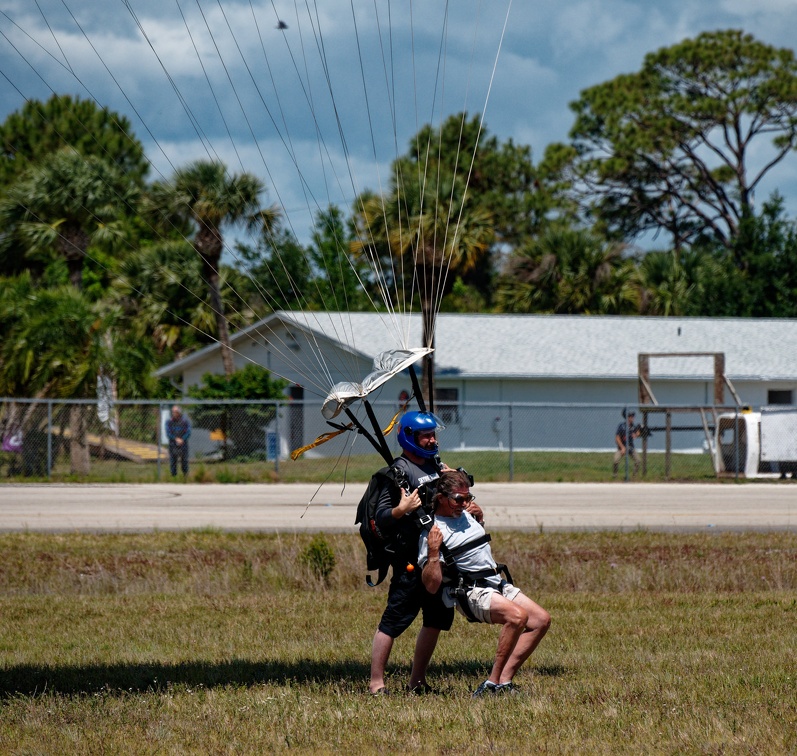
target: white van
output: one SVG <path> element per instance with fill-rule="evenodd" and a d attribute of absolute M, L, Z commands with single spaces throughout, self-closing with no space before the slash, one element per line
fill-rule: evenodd
<path fill-rule="evenodd" d="M 789 474 L 797 478 L 797 407 L 764 407 L 760 412 L 744 411 L 722 414 L 717 417 L 714 442 L 715 470 L 718 475 L 738 475 L 747 478 L 779 478 Z"/>

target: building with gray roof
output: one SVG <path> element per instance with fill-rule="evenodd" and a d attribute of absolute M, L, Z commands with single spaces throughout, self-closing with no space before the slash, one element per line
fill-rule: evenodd
<path fill-rule="evenodd" d="M 638 403 L 638 360 L 640 353 L 683 355 L 724 353 L 725 374 L 744 405 L 793 404 L 797 395 L 797 320 L 778 319 L 467 314 L 441 313 L 436 321 L 435 388 L 445 420 L 456 428 L 459 445 L 470 448 L 487 423 L 481 420 L 464 429 L 459 406 L 515 403 L 613 405 L 598 425 L 615 422 L 619 407 Z M 237 368 L 253 362 L 288 380 L 292 399 L 306 401 L 300 436 L 304 439 L 328 429 L 313 405 L 322 402 L 331 387 L 340 381 L 358 381 L 371 371 L 375 355 L 390 348 L 421 346 L 421 317 L 383 313 L 295 312 L 277 312 L 231 336 Z M 714 361 L 709 357 L 675 356 L 650 359 L 650 384 L 659 405 L 709 405 L 713 404 Z M 220 345 L 214 344 L 161 368 L 157 373 L 186 387 L 199 383 L 204 372 L 221 373 Z M 388 381 L 370 400 L 395 408 L 401 390 L 412 391 L 407 372 Z M 725 405 L 734 404 L 732 393 L 726 392 Z M 529 437 L 521 446 L 535 447 L 536 442 Z M 496 412 L 485 409 L 485 417 L 495 418 Z"/>

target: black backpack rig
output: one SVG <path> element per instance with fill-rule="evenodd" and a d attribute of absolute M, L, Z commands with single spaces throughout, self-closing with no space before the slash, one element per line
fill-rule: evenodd
<path fill-rule="evenodd" d="M 376 508 L 385 486 L 394 486 L 400 494 L 401 489 L 409 490 L 410 484 L 406 472 L 397 465 L 393 464 L 377 471 L 372 477 L 358 505 L 355 524 L 359 526 L 359 532 L 366 549 L 366 565 L 369 572 L 377 572 L 377 581 L 373 582 L 370 575 L 366 575 L 366 583 L 371 587 L 377 586 L 385 579 L 388 570 L 395 560 L 398 545 L 406 546 L 397 535 L 384 533 L 379 528 L 375 518 Z M 455 583 L 463 596 L 479 580 L 489 575 L 498 574 L 495 570 L 481 573 L 466 573 L 458 570 L 454 557 L 490 541 L 490 535 L 486 534 L 454 549 L 449 549 L 444 545 L 440 548 L 444 558 L 444 575 L 448 583 Z M 434 498 L 437 484 L 433 481 L 418 488 L 422 503 L 421 507 L 413 513 L 416 521 L 418 536 L 423 530 L 430 531 L 434 523 Z M 474 477 L 460 466 L 459 471 L 466 475 L 472 487 Z M 512 582 L 505 565 L 499 565 L 499 571 L 505 572 L 508 582 Z M 463 608 L 470 621 L 476 621 L 466 609 L 463 603 Z"/>
<path fill-rule="evenodd" d="M 385 533 L 378 527 L 375 517 L 377 505 L 385 486 L 393 486 L 400 493 L 401 489 L 409 490 L 410 484 L 406 472 L 395 464 L 382 468 L 373 475 L 358 505 L 355 524 L 359 525 L 359 532 L 366 549 L 366 564 L 368 571 L 378 573 L 376 582 L 372 581 L 370 575 L 366 575 L 366 583 L 371 587 L 377 586 L 385 579 L 388 569 L 395 559 L 399 540 L 397 536 Z M 431 502 L 434 492 L 434 486 L 424 486 L 420 492 L 423 504 L 415 513 L 418 525 L 418 534 L 423 529 L 431 529 L 434 520 L 431 511 Z"/>

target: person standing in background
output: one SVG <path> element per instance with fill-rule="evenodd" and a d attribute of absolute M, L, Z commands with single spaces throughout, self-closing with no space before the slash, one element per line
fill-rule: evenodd
<path fill-rule="evenodd" d="M 184 478 L 188 474 L 189 464 L 189 451 L 188 440 L 191 434 L 191 422 L 184 416 L 180 407 L 176 405 L 171 409 L 171 416 L 166 422 L 166 433 L 168 444 L 171 476 L 176 476 L 179 462 Z"/>
<path fill-rule="evenodd" d="M 635 414 L 632 410 L 627 413 L 623 411 L 624 420 L 618 425 L 615 435 L 615 443 L 617 448 L 614 455 L 613 462 L 613 477 L 617 476 L 620 462 L 626 454 L 633 463 L 634 467 L 633 474 L 636 475 L 639 469 L 640 463 L 634 447 L 634 438 L 641 436 L 641 429 L 634 425 Z"/>

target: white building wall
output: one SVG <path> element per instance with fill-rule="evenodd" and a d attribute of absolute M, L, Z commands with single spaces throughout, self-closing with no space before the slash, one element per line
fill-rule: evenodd
<path fill-rule="evenodd" d="M 637 377 L 588 379 L 569 377 L 541 379 L 527 378 L 463 377 L 444 375 L 436 377 L 436 389 L 454 388 L 458 393 L 459 407 L 446 412 L 447 429 L 442 438 L 443 448 L 523 448 L 611 449 L 622 406 L 636 406 L 638 401 Z M 362 379 L 372 369 L 371 359 L 355 355 L 337 345 L 334 333 L 311 342 L 302 330 L 275 324 L 271 332 L 250 332 L 233 344 L 242 354 L 233 355 L 238 369 L 254 362 L 304 389 L 304 408 L 286 408 L 281 419 L 280 435 L 286 434 L 288 424 L 297 424 L 290 435 L 304 444 L 330 429 L 320 414 L 320 403 L 329 387 L 338 381 Z M 667 378 L 655 373 L 666 369 L 663 362 L 652 365 L 651 386 L 659 405 L 710 405 L 713 400 L 713 374 L 697 379 Z M 766 404 L 769 389 L 791 390 L 797 400 L 797 379 L 793 381 L 733 381 L 742 403 L 756 407 Z M 373 399 L 380 422 L 387 422 L 397 408 L 400 391 L 413 391 L 408 374 L 392 378 Z M 220 354 L 217 349 L 201 361 L 183 368 L 184 387 L 199 384 L 205 372 L 222 373 Z M 674 448 L 700 448 L 703 432 L 683 432 L 674 434 Z M 521 403 L 600 405 L 604 407 L 524 408 Z M 664 449 L 664 433 L 658 430 L 650 441 L 651 449 Z M 372 453 L 370 445 L 360 436 L 355 445 L 355 452 Z M 682 416 L 677 422 L 699 425 L 699 416 Z M 664 415 L 650 415 L 650 425 L 664 426 Z M 734 405 L 733 395 L 726 388 L 725 405 Z M 325 354 L 322 366 L 316 352 L 321 345 Z M 331 443 L 321 453 L 329 454 L 337 443 Z M 393 439 L 390 447 L 399 451 Z M 349 422 L 344 414 L 338 420 Z"/>

